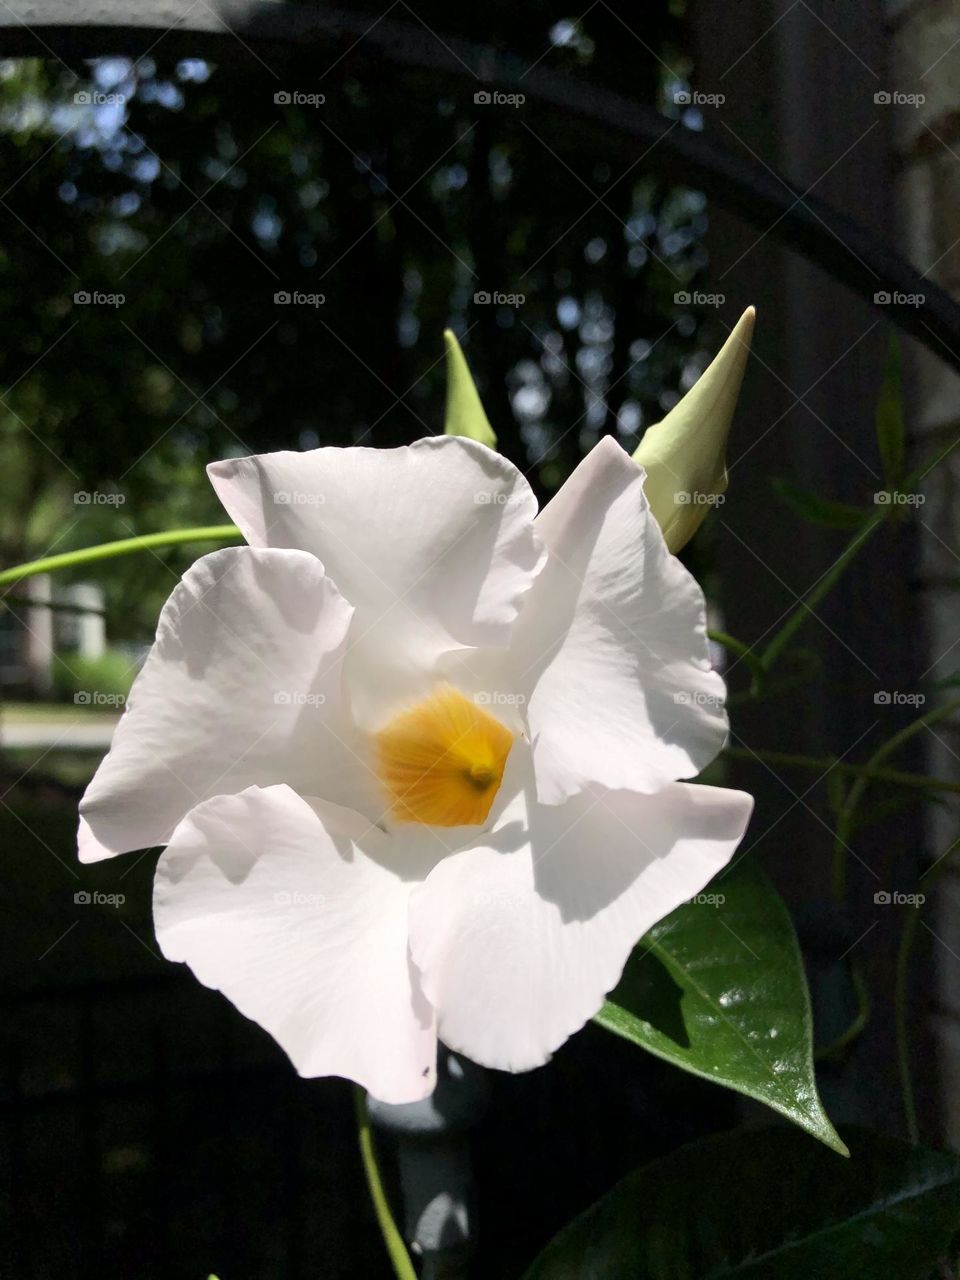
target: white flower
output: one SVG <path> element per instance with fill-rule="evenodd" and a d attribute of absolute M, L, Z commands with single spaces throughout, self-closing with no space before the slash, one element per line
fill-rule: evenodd
<path fill-rule="evenodd" d="M 708 666 L 702 591 L 667 547 L 643 494 L 643 472 L 611 438 L 602 440 L 539 516 L 527 481 L 513 465 L 476 442 L 447 435 L 393 450 L 323 448 L 218 462 L 209 469 L 215 489 L 251 545 L 204 556 L 173 591 L 111 747 L 81 803 L 80 854 L 85 862 L 152 845 L 167 845 L 157 868 L 154 909 L 159 945 L 273 1035 L 303 1076 L 335 1074 L 356 1080 L 384 1101 L 414 1101 L 433 1090 L 437 1037 L 482 1064 L 516 1071 L 536 1067 L 597 1011 L 638 939 L 726 865 L 746 827 L 752 800 L 741 792 L 677 782 L 696 775 L 723 745 L 723 680 Z"/>

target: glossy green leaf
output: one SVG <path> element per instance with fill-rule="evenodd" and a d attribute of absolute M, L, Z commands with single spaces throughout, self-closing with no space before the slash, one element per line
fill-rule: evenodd
<path fill-rule="evenodd" d="M 905 461 L 905 440 L 902 403 L 901 361 L 899 344 L 894 337 L 891 342 L 883 381 L 881 387 L 876 412 L 876 433 L 885 482 L 891 490 L 897 489 L 903 477 Z"/>
<path fill-rule="evenodd" d="M 842 1162 L 792 1129 L 777 1127 L 722 1135 L 685 1147 L 632 1173 L 560 1233 L 527 1271 L 524 1280 L 723 1280 L 738 1276 L 757 1280 L 927 1280 L 960 1223 L 960 1159 L 924 1150 L 898 1140 L 860 1130 L 846 1130 L 853 1159 Z"/>
<path fill-rule="evenodd" d="M 783 479 L 772 480 L 773 487 L 780 497 L 799 515 L 810 522 L 836 529 L 851 530 L 859 528 L 872 512 L 854 505 L 823 498 L 805 492 Z"/>
<path fill-rule="evenodd" d="M 446 356 L 447 389 L 445 423 L 445 434 L 463 436 L 477 441 L 491 448 L 496 448 L 497 439 L 486 415 L 463 353 L 455 336 L 450 330 L 444 330 L 444 337 Z"/>
<path fill-rule="evenodd" d="M 685 904 L 655 926 L 636 949 L 619 984 L 594 1021 L 680 1067 L 765 1103 L 841 1154 L 847 1152 L 824 1111 L 817 1092 L 813 1063 L 811 1010 L 802 961 L 793 927 L 784 903 L 763 873 L 745 858 L 729 873 L 717 878 L 698 899 Z"/>

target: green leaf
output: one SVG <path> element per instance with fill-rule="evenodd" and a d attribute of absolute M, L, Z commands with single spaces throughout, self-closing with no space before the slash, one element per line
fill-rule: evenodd
<path fill-rule="evenodd" d="M 905 456 L 904 429 L 902 403 L 901 357 L 899 344 L 894 336 L 890 344 L 887 362 L 876 409 L 876 433 L 885 481 L 891 490 L 896 490 L 903 479 Z"/>
<path fill-rule="evenodd" d="M 706 892 L 664 918 L 642 941 L 627 964 L 622 980 L 595 1018 L 597 1023 L 685 1070 L 735 1090 L 768 1105 L 841 1154 L 848 1154 L 821 1105 L 814 1076 L 811 1011 L 802 961 L 794 930 L 784 903 L 765 876 L 746 859 L 712 883 Z"/>
<path fill-rule="evenodd" d="M 791 1129 L 774 1127 L 722 1135 L 687 1146 L 628 1175 L 553 1240 L 525 1275 L 524 1280 L 724 1280 L 737 1276 L 760 1280 L 847 1280 L 851 1277 L 926 1280 L 960 1222 L 960 1160 L 862 1130 L 846 1130 L 853 1159 L 838 1161 Z"/>
<path fill-rule="evenodd" d="M 802 491 L 784 479 L 774 478 L 772 483 L 777 494 L 799 515 L 810 522 L 837 529 L 852 530 L 859 528 L 872 512 L 854 505 L 823 498 Z"/>
<path fill-rule="evenodd" d="M 479 442 L 493 449 L 497 444 L 497 439 L 484 410 L 464 356 L 455 336 L 450 330 L 444 330 L 444 338 L 446 354 L 447 392 L 445 422 L 445 434 L 465 437 Z"/>

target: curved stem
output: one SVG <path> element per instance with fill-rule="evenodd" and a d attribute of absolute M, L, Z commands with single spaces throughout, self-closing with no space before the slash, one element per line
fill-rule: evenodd
<path fill-rule="evenodd" d="M 815 1052 L 815 1060 L 819 1061 L 830 1058 L 839 1054 L 859 1037 L 870 1018 L 871 1006 L 869 991 L 859 960 L 855 956 L 851 962 L 851 978 L 857 1000 L 857 1011 L 851 1022 L 841 1035 Z"/>
<path fill-rule="evenodd" d="M 960 782 L 951 782 L 927 775 L 887 768 L 874 768 L 869 764 L 861 765 L 839 761 L 831 757 L 816 757 L 773 750 L 726 747 L 723 754 L 733 759 L 748 761 L 756 759 L 762 762 L 800 768 L 824 774 L 834 771 L 863 780 L 864 785 L 870 781 L 884 781 L 908 787 L 949 792 L 960 792 Z"/>
<path fill-rule="evenodd" d="M 814 611 L 814 607 L 827 595 L 868 539 L 885 522 L 886 514 L 876 514 L 860 529 L 837 559 L 807 592 L 786 622 L 769 643 L 761 656 L 761 662 L 764 670 L 769 671 L 775 661 L 792 637 Z"/>
<path fill-rule="evenodd" d="M 381 1233 L 397 1280 L 417 1280 L 417 1275 L 403 1239 L 393 1217 L 384 1191 L 377 1161 L 364 1090 L 355 1084 L 354 1097 L 359 1146 L 370 1197 Z"/>
<path fill-rule="evenodd" d="M 230 541 L 242 536 L 236 525 L 199 527 L 148 534 L 102 544 L 43 558 L 0 571 L 0 586 L 15 582 L 34 575 L 55 571 L 148 549 L 202 541 Z"/>
<path fill-rule="evenodd" d="M 897 953 L 895 979 L 895 1004 L 894 1009 L 898 1070 L 907 1131 L 910 1142 L 917 1146 L 919 1139 L 915 1095 L 910 1065 L 907 1018 L 907 1005 L 909 981 L 909 962 L 919 920 L 919 904 L 906 916 Z"/>
<path fill-rule="evenodd" d="M 762 674 L 760 659 L 747 644 L 737 639 L 728 633 L 708 628 L 707 633 L 708 639 L 720 645 L 736 656 L 740 660 L 744 660 L 755 674 Z"/>
<path fill-rule="evenodd" d="M 921 904 L 917 903 L 911 912 L 906 917 L 897 953 L 895 980 L 895 1022 L 898 1065 L 908 1137 L 915 1146 L 919 1143 L 919 1131 L 915 1095 L 910 1064 L 907 1011 L 909 995 L 909 966 L 920 917 Z M 919 879 L 930 877 L 926 884 L 928 888 L 948 869 L 950 856 L 960 845 L 959 836 Z"/>
<path fill-rule="evenodd" d="M 846 800 L 838 816 L 835 834 L 833 883 L 834 893 L 838 901 L 842 901 L 846 891 L 846 852 L 856 812 L 864 792 L 871 779 L 871 773 L 902 745 L 923 729 L 950 715 L 960 707 L 960 699 L 952 699 L 913 721 L 885 742 L 866 763 L 866 771 L 851 787 Z"/>

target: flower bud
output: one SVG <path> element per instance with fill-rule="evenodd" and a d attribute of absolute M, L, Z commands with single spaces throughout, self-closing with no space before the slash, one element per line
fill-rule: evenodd
<path fill-rule="evenodd" d="M 465 437 L 480 442 L 492 449 L 496 448 L 497 439 L 484 410 L 464 356 L 453 332 L 449 329 L 444 331 L 446 355 L 447 389 L 445 424 L 445 434 Z"/>
<path fill-rule="evenodd" d="M 676 553 L 692 538 L 707 512 L 727 488 L 726 443 L 747 360 L 754 325 L 755 308 L 749 306 L 706 371 L 663 420 L 647 429 L 633 458 L 646 469 L 645 494 L 670 550 Z"/>

